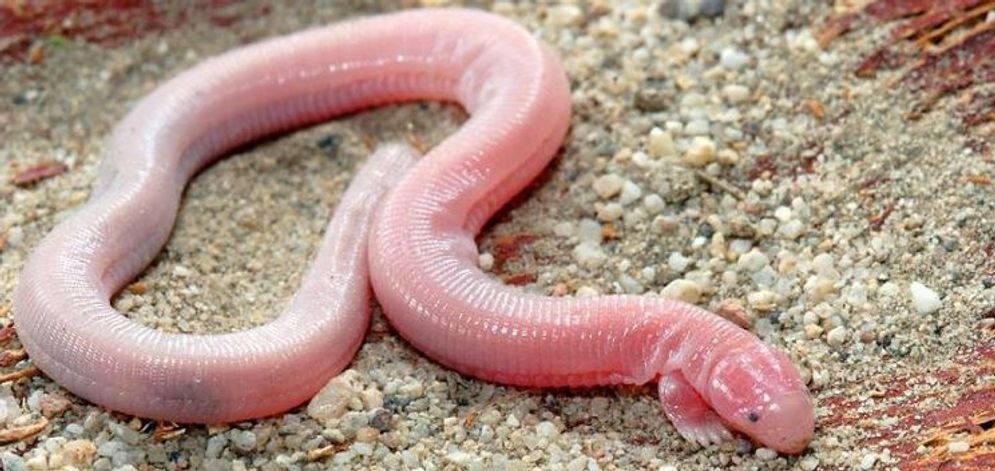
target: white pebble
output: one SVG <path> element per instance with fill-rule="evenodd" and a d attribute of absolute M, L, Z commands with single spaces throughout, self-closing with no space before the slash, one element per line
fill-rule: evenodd
<path fill-rule="evenodd" d="M 793 215 L 792 209 L 785 206 L 780 206 L 774 211 L 774 215 L 778 220 L 782 222 L 786 222 L 792 219 Z"/>
<path fill-rule="evenodd" d="M 672 252 L 668 258 L 668 267 L 672 270 L 676 272 L 684 272 L 687 268 L 691 260 L 678 252 Z"/>
<path fill-rule="evenodd" d="M 674 299 L 690 303 L 695 303 L 699 302 L 702 296 L 703 292 L 702 286 L 693 281 L 684 279 L 676 279 L 671 282 L 661 291 L 661 295 L 667 298 Z"/>
<path fill-rule="evenodd" d="M 799 463 L 799 467 L 804 471 L 815 471 L 818 467 L 820 463 L 819 459 L 813 456 L 809 456 L 802 459 Z"/>
<path fill-rule="evenodd" d="M 612 202 L 602 205 L 597 208 L 597 213 L 598 219 L 604 222 L 609 222 L 617 220 L 624 214 L 624 210 L 621 204 Z"/>
<path fill-rule="evenodd" d="M 720 65 L 727 70 L 738 70 L 744 67 L 749 60 L 749 56 L 733 48 L 724 48 L 720 54 Z"/>
<path fill-rule="evenodd" d="M 755 452 L 755 456 L 760 459 L 765 461 L 774 460 L 777 456 L 777 452 L 771 449 L 764 447 L 760 447 Z"/>
<path fill-rule="evenodd" d="M 600 197 L 605 199 L 613 197 L 621 191 L 623 184 L 625 180 L 617 174 L 608 174 L 597 178 L 593 183 L 593 187 Z"/>
<path fill-rule="evenodd" d="M 685 134 L 692 136 L 703 136 L 708 134 L 710 130 L 710 125 L 708 121 L 703 119 L 694 119 L 688 123 L 685 127 Z"/>
<path fill-rule="evenodd" d="M 668 132 L 664 131 L 655 126 L 650 132 L 648 149 L 651 155 L 657 158 L 677 156 L 677 151 L 672 135 Z"/>
<path fill-rule="evenodd" d="M 747 301 L 752 308 L 758 311 L 772 311 L 777 305 L 779 300 L 777 294 L 768 290 L 762 290 L 760 291 L 752 292 L 747 294 Z"/>
<path fill-rule="evenodd" d="M 492 269 L 495 261 L 494 257 L 490 252 L 487 252 L 479 254 L 478 259 L 478 264 L 481 269 L 485 271 L 488 271 Z"/>
<path fill-rule="evenodd" d="M 574 226 L 571 222 L 567 221 L 563 221 L 558 223 L 553 227 L 553 231 L 556 236 L 565 238 L 569 237 L 573 235 L 575 230 Z"/>
<path fill-rule="evenodd" d="M 750 95 L 750 90 L 746 86 L 735 84 L 731 84 L 724 87 L 722 92 L 726 99 L 731 103 L 741 103 L 749 99 Z"/>
<path fill-rule="evenodd" d="M 937 293 L 920 282 L 912 282 L 910 285 L 910 291 L 912 298 L 912 302 L 914 307 L 919 314 L 930 314 L 939 310 L 942 305 L 942 301 Z"/>
<path fill-rule="evenodd" d="M 583 242 L 589 242 L 599 244 L 602 240 L 602 227 L 600 223 L 592 219 L 584 218 L 579 223 L 577 229 L 577 235 L 579 240 Z"/>
<path fill-rule="evenodd" d="M 632 155 L 631 159 L 634 164 L 639 167 L 644 168 L 651 168 L 656 166 L 657 162 L 653 161 L 646 153 L 641 151 L 637 151 Z"/>
<path fill-rule="evenodd" d="M 536 431 L 539 436 L 545 438 L 551 439 L 556 439 L 559 435 L 559 431 L 554 423 L 547 421 L 542 421 L 536 425 Z"/>
<path fill-rule="evenodd" d="M 598 268 L 607 260 L 607 256 L 599 245 L 591 242 L 585 241 L 577 245 L 573 250 L 573 257 L 582 267 L 590 269 Z"/>
<path fill-rule="evenodd" d="M 576 290 L 575 295 L 577 297 L 590 297 L 597 296 L 600 294 L 598 290 L 592 287 L 586 286 L 582 286 Z"/>
<path fill-rule="evenodd" d="M 645 289 L 642 284 L 638 282 L 634 277 L 624 274 L 618 277 L 618 281 L 624 291 L 629 294 L 642 294 Z"/>
<path fill-rule="evenodd" d="M 807 324 L 803 327 L 806 338 L 810 339 L 814 339 L 819 338 L 824 331 L 822 327 L 816 324 Z"/>
<path fill-rule="evenodd" d="M 860 463 L 860 468 L 864 470 L 871 470 L 874 466 L 878 459 L 877 453 L 869 453 L 864 455 Z"/>
<path fill-rule="evenodd" d="M 454 464 L 464 466 L 470 463 L 470 462 L 475 456 L 469 453 L 459 450 L 454 450 L 446 455 L 446 459 L 450 462 Z"/>
<path fill-rule="evenodd" d="M 714 161 L 716 153 L 716 144 L 710 138 L 702 136 L 696 136 L 692 141 L 690 146 L 684 156 L 683 161 L 690 166 L 702 167 Z"/>
<path fill-rule="evenodd" d="M 817 274 L 824 276 L 832 275 L 835 272 L 833 263 L 834 263 L 832 255 L 823 252 L 815 257 L 812 262 L 812 267 Z"/>
<path fill-rule="evenodd" d="M 799 219 L 793 219 L 780 225 L 778 229 L 778 233 L 785 238 L 791 240 L 797 239 L 804 231 L 804 225 Z"/>
<path fill-rule="evenodd" d="M 737 267 L 741 270 L 752 272 L 756 272 L 762 270 L 764 267 L 769 265 L 769 258 L 764 254 L 755 248 L 739 257 L 737 263 Z"/>
<path fill-rule="evenodd" d="M 654 214 L 658 214 L 665 209 L 665 203 L 661 196 L 655 193 L 652 193 L 643 198 L 643 205 L 649 213 Z"/>
<path fill-rule="evenodd" d="M 642 195 L 642 191 L 639 186 L 630 180 L 626 180 L 623 184 L 620 194 L 619 201 L 622 205 L 627 205 L 639 199 Z"/>
<path fill-rule="evenodd" d="M 752 241 L 745 239 L 733 239 L 729 244 L 729 249 L 738 254 L 744 254 L 750 251 L 752 247 Z"/>
<path fill-rule="evenodd" d="M 963 441 L 953 441 L 955 442 L 950 442 L 947 446 L 948 451 L 951 453 L 963 453 L 969 451 L 970 447 L 970 443 Z"/>
<path fill-rule="evenodd" d="M 842 345 L 845 341 L 847 337 L 848 333 L 847 329 L 842 326 L 838 326 L 829 331 L 827 335 L 827 341 L 830 345 L 837 346 Z"/>
<path fill-rule="evenodd" d="M 424 395 L 424 385 L 419 381 L 415 380 L 415 381 L 402 385 L 399 389 L 398 392 L 402 395 L 410 399 L 418 399 Z"/>
<path fill-rule="evenodd" d="M 552 26 L 566 26 L 579 24 L 584 16 L 584 12 L 577 5 L 557 5 L 549 8 L 547 12 L 546 22 Z"/>

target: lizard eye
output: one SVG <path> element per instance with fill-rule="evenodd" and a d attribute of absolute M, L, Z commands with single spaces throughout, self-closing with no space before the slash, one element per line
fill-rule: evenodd
<path fill-rule="evenodd" d="M 750 411 L 747 416 L 748 420 L 751 422 L 755 423 L 759 421 L 760 419 L 760 414 L 756 411 Z"/>

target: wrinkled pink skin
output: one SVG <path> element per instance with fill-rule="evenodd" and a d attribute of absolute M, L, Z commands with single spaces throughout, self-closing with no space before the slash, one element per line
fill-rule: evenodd
<path fill-rule="evenodd" d="M 78 395 L 109 408 L 141 416 L 185 422 L 233 421 L 280 412 L 303 402 L 351 360 L 368 322 L 363 241 L 369 232 L 369 265 L 374 290 L 387 316 L 405 338 L 430 357 L 463 373 L 499 383 L 533 386 L 583 386 L 607 384 L 641 384 L 658 380 L 664 410 L 682 436 L 706 445 L 729 438 L 729 426 L 776 450 L 800 453 L 813 436 L 813 404 L 795 367 L 785 355 L 732 324 L 693 305 L 654 297 L 618 296 L 579 299 L 539 297 L 499 283 L 478 270 L 474 236 L 489 217 L 539 173 L 557 151 L 569 127 L 570 97 L 566 77 L 553 53 L 516 24 L 492 15 L 460 10 L 409 11 L 315 29 L 241 48 L 207 61 L 167 82 L 137 105 L 113 133 L 94 197 L 43 241 L 25 268 L 14 299 L 19 333 L 34 362 L 47 374 Z M 347 195 L 333 220 L 315 262 L 287 312 L 269 324 L 245 332 L 213 336 L 165 334 L 133 323 L 111 309 L 109 298 L 153 259 L 167 239 L 184 185 L 201 168 L 228 149 L 255 138 L 376 105 L 413 100 L 442 100 L 460 103 L 472 116 L 461 129 L 422 158 L 387 195 L 370 231 L 366 224 L 376 193 L 403 171 L 403 165 L 368 164 L 383 177 L 380 184 L 361 175 L 352 186 L 361 202 L 353 207 Z M 394 149 L 396 160 L 410 159 L 410 151 Z"/>

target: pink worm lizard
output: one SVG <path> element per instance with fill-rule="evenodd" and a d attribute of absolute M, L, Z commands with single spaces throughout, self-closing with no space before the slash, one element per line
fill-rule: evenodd
<path fill-rule="evenodd" d="M 491 279 L 478 268 L 474 236 L 491 215 L 533 179 L 555 154 L 569 128 L 570 98 L 566 77 L 553 52 L 515 23 L 490 14 L 460 10 L 430 10 L 390 14 L 309 30 L 240 48 L 206 61 L 166 82 L 136 105 L 112 134 L 93 197 L 45 238 L 27 263 L 15 294 L 15 319 L 23 343 L 37 366 L 73 393 L 112 409 L 155 419 L 207 423 L 247 419 L 281 412 L 306 400 L 353 358 L 369 321 L 367 273 L 384 312 L 403 337 L 428 356 L 463 373 L 494 382 L 527 386 L 581 386 L 656 382 L 664 412 L 685 439 L 704 444 L 721 442 L 735 429 L 778 451 L 801 452 L 813 436 L 815 407 L 798 371 L 786 355 L 731 323 L 693 305 L 650 296 L 555 298 L 527 294 Z M 378 152 L 356 178 L 337 209 L 310 270 L 286 312 L 268 324 L 243 332 L 210 336 L 162 333 L 126 319 L 110 306 L 110 297 L 151 262 L 168 238 L 186 182 L 225 151 L 254 139 L 377 105 L 415 100 L 440 100 L 460 103 L 472 116 L 459 130 L 432 150 L 402 176 L 414 151 L 396 147 Z M 373 210 L 381 193 L 386 193 L 378 211 Z"/>

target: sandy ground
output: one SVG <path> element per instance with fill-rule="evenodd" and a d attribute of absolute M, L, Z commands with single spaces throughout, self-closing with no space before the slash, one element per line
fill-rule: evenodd
<path fill-rule="evenodd" d="M 816 41 L 820 28 L 835 11 L 820 1 L 728 1 L 723 15 L 686 22 L 672 19 L 654 3 L 592 1 L 566 7 L 484 2 L 484 7 L 518 20 L 561 52 L 574 92 L 573 129 L 561 155 L 531 190 L 485 230 L 480 240 L 483 263 L 496 277 L 551 296 L 625 292 L 675 296 L 727 312 L 763 338 L 784 348 L 801 366 L 817 399 L 819 428 L 809 450 L 799 457 L 783 457 L 742 440 L 702 449 L 684 443 L 663 417 L 650 387 L 539 391 L 484 384 L 436 365 L 405 344 L 378 313 L 344 388 L 351 409 L 339 418 L 317 420 L 302 407 L 279 417 L 229 425 L 170 427 L 115 414 L 76 398 L 42 375 L 0 385 L 0 425 L 12 430 L 50 418 L 43 432 L 2 445 L 4 469 L 329 469 L 843 469 L 914 468 L 929 459 L 968 464 L 991 445 L 986 434 L 993 381 L 986 316 L 995 301 L 988 251 L 995 231 L 986 218 L 992 207 L 990 128 L 963 126 L 952 111 L 959 98 L 946 98 L 916 121 L 909 118 L 917 93 L 900 85 L 901 70 L 862 80 L 850 72 L 887 37 L 887 27 L 857 29 L 823 47 Z M 113 301 L 118 309 L 140 323 L 175 332 L 214 333 L 244 329 L 270 320 L 290 297 L 348 178 L 376 143 L 413 137 L 429 145 L 446 137 L 466 116 L 449 105 L 418 104 L 378 109 L 260 143 L 210 167 L 189 185 L 173 236 L 152 266 Z M 42 236 L 88 196 L 106 136 L 132 103 L 165 79 L 205 58 L 251 40 L 409 5 L 386 2 L 320 2 L 260 8 L 256 1 L 224 9 L 225 22 L 193 16 L 164 30 L 111 45 L 52 36 L 37 39 L 45 56 L 0 63 L 0 310 L 6 317 L 21 266 Z M 59 162 L 66 171 L 33 184 L 14 184 L 26 169 Z M 5 374 L 29 367 L 30 359 L 3 368 Z"/>

